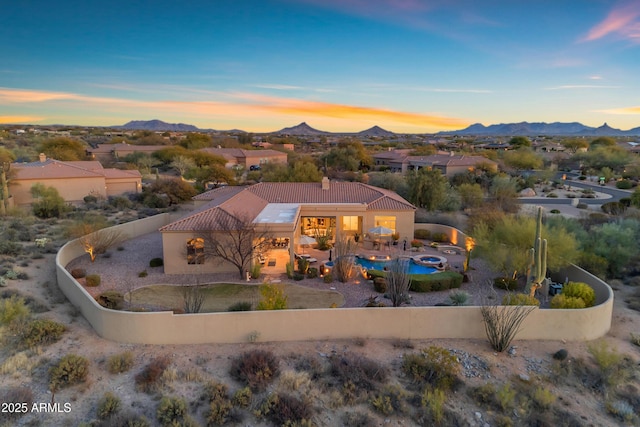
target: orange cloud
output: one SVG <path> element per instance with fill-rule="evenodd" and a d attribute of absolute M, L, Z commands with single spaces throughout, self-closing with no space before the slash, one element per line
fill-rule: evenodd
<path fill-rule="evenodd" d="M 4 115 L 0 117 L 0 124 L 9 124 L 28 123 L 32 123 L 37 122 L 43 120 L 43 117 L 29 116 L 18 116 Z"/>
<path fill-rule="evenodd" d="M 634 107 L 626 107 L 610 109 L 602 110 L 598 111 L 598 112 L 610 114 L 625 115 L 633 115 L 640 114 L 640 106 L 636 106 Z"/>
<path fill-rule="evenodd" d="M 618 34 L 625 38 L 640 41 L 640 23 L 638 19 L 640 16 L 640 3 L 634 1 L 621 4 L 614 8 L 605 19 L 592 28 L 584 38 L 583 41 L 591 41 L 599 39 L 613 33 Z"/>

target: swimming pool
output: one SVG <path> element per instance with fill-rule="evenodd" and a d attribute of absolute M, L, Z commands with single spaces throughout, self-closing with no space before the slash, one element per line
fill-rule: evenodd
<path fill-rule="evenodd" d="M 367 269 L 383 270 L 384 268 L 391 260 L 370 260 L 365 258 L 357 257 L 356 256 L 355 263 Z M 408 272 L 410 274 L 430 274 L 438 271 L 436 268 L 423 265 L 416 264 L 412 259 L 408 264 L 409 267 Z"/>

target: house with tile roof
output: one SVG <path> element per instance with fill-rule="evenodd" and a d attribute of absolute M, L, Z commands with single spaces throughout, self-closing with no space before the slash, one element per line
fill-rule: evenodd
<path fill-rule="evenodd" d="M 86 150 L 88 156 L 92 159 L 106 161 L 117 159 L 122 159 L 128 155 L 136 153 L 152 154 L 153 153 L 169 147 L 169 145 L 133 145 L 123 142 L 122 143 L 106 144 L 99 144 L 94 148 L 90 148 Z"/>
<path fill-rule="evenodd" d="M 54 187 L 66 202 L 73 203 L 83 202 L 84 197 L 88 195 L 105 198 L 109 196 L 121 195 L 127 193 L 137 193 L 141 191 L 141 174 L 136 170 L 124 170 L 105 168 L 97 161 L 60 161 L 48 158 L 42 153 L 38 161 L 27 163 L 15 163 L 11 164 L 12 176 L 9 183 L 9 191 L 16 206 L 29 206 L 32 202 L 31 189 L 34 184 L 40 183 L 48 187 Z"/>
<path fill-rule="evenodd" d="M 225 224 L 238 218 L 253 223 L 256 229 L 265 232 L 273 242 L 269 251 L 284 254 L 293 265 L 296 250 L 300 249 L 300 238 L 304 235 L 314 237 L 328 235 L 334 239 L 344 236 L 358 236 L 366 237 L 368 230 L 378 226 L 389 228 L 400 235 L 400 239 L 412 240 L 413 236 L 415 207 L 394 192 L 357 182 L 332 182 L 326 177 L 321 183 L 264 182 L 245 187 L 221 187 L 194 197 L 196 209 L 184 217 L 161 228 L 165 273 L 171 274 L 226 272 L 237 272 L 237 268 L 231 264 L 197 255 L 203 244 L 197 240 L 206 233 L 214 231 L 218 224 Z M 285 265 L 280 265 L 281 271 L 285 270 Z"/>
<path fill-rule="evenodd" d="M 446 153 L 441 152 L 437 154 L 425 156 L 413 156 L 409 155 L 409 150 L 404 149 L 402 150 L 394 150 L 378 153 L 373 155 L 374 161 L 376 165 L 381 165 L 388 166 L 392 172 L 399 172 L 404 173 L 410 170 L 418 170 L 423 168 L 436 169 L 441 171 L 442 175 L 449 177 L 481 168 L 487 168 L 496 172 L 498 168 L 497 163 L 482 156 L 457 155 L 452 152 Z"/>
<path fill-rule="evenodd" d="M 220 156 L 227 160 L 226 167 L 240 166 L 245 169 L 248 169 L 252 166 L 259 166 L 268 163 L 276 163 L 287 164 L 287 153 L 270 149 L 248 150 L 236 148 L 202 148 L 200 151 Z"/>

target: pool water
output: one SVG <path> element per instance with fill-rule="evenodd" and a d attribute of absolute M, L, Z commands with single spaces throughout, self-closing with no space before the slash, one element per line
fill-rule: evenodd
<path fill-rule="evenodd" d="M 356 264 L 360 265 L 367 269 L 383 270 L 385 266 L 389 261 L 378 261 L 370 260 L 363 258 L 356 257 Z M 435 272 L 438 270 L 435 268 L 417 264 L 412 261 L 408 262 L 409 267 L 408 274 L 430 274 Z"/>

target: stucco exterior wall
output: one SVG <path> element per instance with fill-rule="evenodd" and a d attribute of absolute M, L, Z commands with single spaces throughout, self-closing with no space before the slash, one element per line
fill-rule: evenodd
<path fill-rule="evenodd" d="M 123 312 L 102 308 L 63 267 L 84 252 L 75 240 L 60 249 L 56 258 L 58 284 L 63 293 L 82 314 L 100 336 L 113 341 L 128 343 L 163 344 L 230 343 L 247 342 L 251 336 L 257 336 L 259 341 L 284 341 L 363 338 L 390 338 L 413 339 L 448 338 L 485 339 L 485 332 L 479 307 L 427 307 L 320 309 L 174 315 L 170 312 L 151 313 Z M 557 274 L 588 283 L 596 290 L 596 306 L 579 310 L 548 310 L 535 309 L 523 324 L 523 328 L 515 339 L 538 340 L 558 340 L 579 341 L 596 339 L 606 334 L 610 328 L 613 308 L 613 292 L 606 283 L 574 265 Z M 168 213 L 122 225 L 116 227 L 132 237 L 154 231 L 173 220 Z"/>
<path fill-rule="evenodd" d="M 432 233 L 444 233 L 448 235 L 451 243 L 458 246 L 464 248 L 467 235 L 461 231 L 453 227 L 445 225 L 439 224 L 435 224 L 417 223 L 413 226 L 415 230 L 428 230 Z"/>
<path fill-rule="evenodd" d="M 106 189 L 106 185 L 104 177 L 84 177 L 82 178 L 48 179 L 28 180 L 11 180 L 9 190 L 14 199 L 15 206 L 23 206 L 31 204 L 33 200 L 30 191 L 32 186 L 37 183 L 41 183 L 47 187 L 54 187 L 67 203 L 77 203 L 82 202 L 84 197 L 90 194 L 103 197 L 107 196 Z"/>
<path fill-rule="evenodd" d="M 121 195 L 127 193 L 139 193 L 141 190 L 141 178 L 107 178 L 105 182 L 106 182 L 106 196 L 112 196 Z"/>

